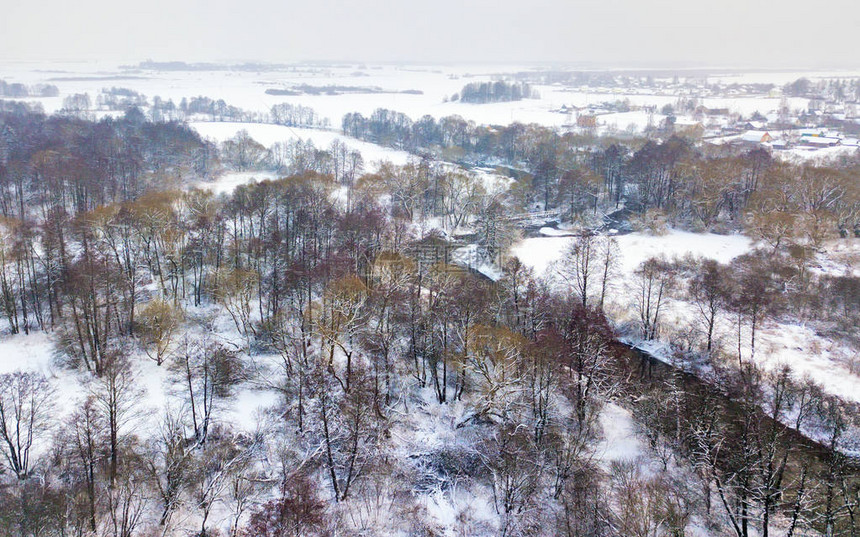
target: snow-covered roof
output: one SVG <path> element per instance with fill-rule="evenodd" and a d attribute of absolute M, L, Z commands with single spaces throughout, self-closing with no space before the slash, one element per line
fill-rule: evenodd
<path fill-rule="evenodd" d="M 802 142 L 806 144 L 815 145 L 821 145 L 826 146 L 839 144 L 842 141 L 838 138 L 833 137 L 813 136 L 808 136 L 803 138 Z"/>
<path fill-rule="evenodd" d="M 803 137 L 811 137 L 824 136 L 827 132 L 823 129 L 808 128 L 806 129 L 800 129 L 799 134 Z"/>
<path fill-rule="evenodd" d="M 751 130 L 741 135 L 740 140 L 747 142 L 760 142 L 765 141 L 765 137 L 770 137 L 769 133 L 767 131 Z"/>
<path fill-rule="evenodd" d="M 486 250 L 476 244 L 470 244 L 466 246 L 458 248 L 451 253 L 451 260 L 452 264 L 467 268 L 481 274 L 493 282 L 499 281 L 502 277 L 503 273 L 499 267 L 490 260 Z"/>

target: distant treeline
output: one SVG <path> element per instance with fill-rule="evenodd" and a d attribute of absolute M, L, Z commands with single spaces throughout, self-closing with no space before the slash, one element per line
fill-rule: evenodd
<path fill-rule="evenodd" d="M 860 99 L 860 79 L 850 79 L 844 80 L 840 79 L 820 80 L 813 82 L 806 78 L 800 78 L 783 86 L 783 93 L 788 96 L 815 99 L 822 99 L 829 102 L 852 103 L 857 103 Z"/>
<path fill-rule="evenodd" d="M 31 113 L 34 114 L 44 114 L 44 108 L 41 103 L 31 103 L 20 101 L 0 100 L 0 113 L 9 113 L 18 115 Z"/>
<path fill-rule="evenodd" d="M 316 173 L 334 178 L 337 182 L 348 185 L 354 184 L 364 170 L 364 161 L 360 152 L 349 148 L 344 142 L 336 139 L 328 147 L 317 147 L 312 140 L 292 139 L 282 142 L 276 142 L 267 148 L 252 138 L 245 129 L 220 145 L 220 163 L 237 171 L 266 170 L 274 172 L 281 176 L 298 175 L 309 173 Z"/>
<path fill-rule="evenodd" d="M 281 88 L 267 89 L 266 93 L 270 95 L 301 95 L 305 94 L 314 95 L 339 95 L 347 93 L 352 94 L 367 94 L 386 93 L 382 88 L 374 86 L 358 86 L 326 85 L 318 86 L 306 84 L 302 84 L 287 88 Z"/>
<path fill-rule="evenodd" d="M 285 68 L 285 64 L 270 64 L 250 62 L 232 64 L 210 63 L 190 63 L 179 61 L 158 62 L 149 60 L 141 62 L 136 66 L 121 66 L 127 69 L 141 69 L 159 71 L 266 71 Z"/>
<path fill-rule="evenodd" d="M 526 98 L 534 98 L 536 95 L 527 82 L 514 82 L 496 81 L 494 82 L 476 82 L 465 85 L 459 94 L 452 95 L 452 100 L 470 103 L 484 103 L 517 101 Z"/>
<path fill-rule="evenodd" d="M 295 105 L 288 103 L 280 103 L 272 106 L 270 112 L 270 122 L 275 124 L 296 127 L 315 127 L 328 126 L 328 122 L 327 118 L 321 118 L 313 108 L 300 105 Z"/>
<path fill-rule="evenodd" d="M 96 104 L 99 109 L 125 112 L 135 108 L 141 111 L 147 110 L 149 119 L 155 122 L 167 122 L 205 119 L 211 121 L 269 123 L 294 127 L 327 127 L 329 123 L 327 118 L 321 118 L 313 108 L 287 103 L 273 105 L 268 113 L 251 111 L 227 104 L 224 100 L 201 96 L 182 99 L 178 104 L 171 99 L 164 99 L 158 96 L 150 98 L 132 89 L 120 87 L 103 88 L 96 100 Z M 74 111 L 80 117 L 90 110 L 92 104 L 87 94 L 69 95 L 64 101 L 63 112 L 67 114 Z"/>
<path fill-rule="evenodd" d="M 414 121 L 404 113 L 386 109 L 377 109 L 368 117 L 356 112 L 343 116 L 342 127 L 344 134 L 390 147 L 420 153 L 450 151 L 449 158 L 484 161 L 490 158 L 504 161 L 511 164 L 527 160 L 526 148 L 530 145 L 523 143 L 523 138 L 548 139 L 557 144 L 563 137 L 551 129 L 534 125 L 515 123 L 506 126 L 490 125 L 479 125 L 458 115 L 446 116 L 439 119 L 426 115 Z M 564 135 L 568 139 L 574 135 Z"/>
<path fill-rule="evenodd" d="M 669 70 L 621 71 L 599 71 L 575 72 L 565 71 L 532 71 L 516 73 L 515 78 L 537 84 L 550 85 L 557 84 L 572 87 L 613 88 L 647 88 L 680 87 L 692 89 L 708 88 L 717 93 L 729 90 L 752 94 L 767 94 L 776 87 L 770 83 L 734 82 L 726 83 L 721 81 L 709 82 L 709 76 L 719 73 L 686 69 L 680 77 L 676 71 Z"/>
<path fill-rule="evenodd" d="M 676 226 L 702 229 L 737 228 L 748 214 L 762 216 L 752 224 L 757 230 L 749 233 L 767 235 L 776 243 L 782 242 L 784 232 L 805 234 L 814 221 L 829 233 L 851 234 L 860 229 L 860 191 L 854 178 L 858 166 L 856 158 L 832 167 L 794 166 L 776 161 L 762 148 L 746 152 L 736 148 L 697 148 L 690 140 L 664 132 L 664 140 L 602 140 L 572 133 L 561 134 L 550 128 L 516 123 L 505 126 L 483 126 L 454 115 L 437 120 L 429 115 L 413 121 L 403 113 L 378 108 L 369 118 L 353 112 L 343 117 L 344 134 L 421 154 L 438 155 L 448 160 L 495 165 L 503 164 L 529 175 L 529 201 L 546 209 L 559 208 L 574 217 L 585 209 L 624 202 L 627 208 L 638 213 L 658 212 Z M 782 218 L 783 225 L 773 222 Z"/>
<path fill-rule="evenodd" d="M 302 95 L 302 92 L 297 90 L 282 88 L 270 88 L 265 91 L 266 95 L 281 96 L 297 96 Z"/>
<path fill-rule="evenodd" d="M 328 127 L 328 120 L 319 116 L 313 108 L 287 103 L 276 104 L 272 106 L 269 113 L 248 111 L 235 106 L 229 105 L 222 99 L 215 100 L 207 97 L 196 97 L 189 99 L 184 98 L 177 106 L 172 100 L 164 101 L 155 96 L 151 109 L 151 114 L 153 121 L 177 120 L 185 120 L 197 115 L 207 116 L 212 121 L 226 121 L 264 123 L 270 123 L 294 127 Z"/>
<path fill-rule="evenodd" d="M 400 91 L 389 91 L 376 86 L 347 86 L 335 85 L 315 86 L 306 84 L 302 84 L 288 88 L 269 88 L 264 92 L 269 95 L 282 96 L 316 95 L 366 94 L 399 93 L 417 95 L 423 94 L 423 91 L 412 89 Z"/>
<path fill-rule="evenodd" d="M 20 83 L 8 83 L 4 80 L 0 80 L 0 97 L 11 97 L 15 98 L 32 97 L 55 97 L 59 95 L 59 91 L 57 86 L 46 84 L 38 84 L 30 86 Z"/>
<path fill-rule="evenodd" d="M 97 104 L 100 108 L 106 108 L 110 110 L 124 111 L 134 107 L 144 107 L 148 105 L 147 97 L 134 90 L 120 87 L 109 88 L 103 88 L 96 100 Z"/>

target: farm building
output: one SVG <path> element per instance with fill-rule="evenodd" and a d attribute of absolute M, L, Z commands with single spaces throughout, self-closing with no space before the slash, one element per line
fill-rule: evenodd
<path fill-rule="evenodd" d="M 750 145 L 756 145 L 771 142 L 773 138 L 767 131 L 754 130 L 750 130 L 743 133 L 736 141 L 741 144 Z"/>

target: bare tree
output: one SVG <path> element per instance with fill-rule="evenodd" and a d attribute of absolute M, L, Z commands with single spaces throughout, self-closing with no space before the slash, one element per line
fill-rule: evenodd
<path fill-rule="evenodd" d="M 140 313 L 138 317 L 139 331 L 145 352 L 160 366 L 174 346 L 176 334 L 180 326 L 181 320 L 181 310 L 172 306 L 169 302 L 161 300 L 153 300 Z"/>
<path fill-rule="evenodd" d="M 602 238 L 599 242 L 598 252 L 600 264 L 600 295 L 598 307 L 603 312 L 607 292 L 611 286 L 611 281 L 616 275 L 618 260 L 618 244 L 616 238 L 609 236 Z"/>
<path fill-rule="evenodd" d="M 353 483 L 362 476 L 375 456 L 373 448 L 377 443 L 381 432 L 373 412 L 373 408 L 371 380 L 366 374 L 356 374 L 351 383 L 350 390 L 346 392 L 339 388 L 341 382 L 333 380 L 333 376 L 322 368 L 318 368 L 314 375 L 318 414 L 317 433 L 320 437 L 323 454 L 323 466 L 330 482 L 334 500 L 338 502 L 348 499 Z"/>
<path fill-rule="evenodd" d="M 132 421 L 139 416 L 137 412 L 143 393 L 133 368 L 128 360 L 117 352 L 104 368 L 102 376 L 93 380 L 90 389 L 95 405 L 103 417 L 108 433 L 109 463 L 108 471 L 109 483 L 111 488 L 115 485 L 118 473 L 120 461 L 121 445 Z"/>
<path fill-rule="evenodd" d="M 496 511 L 502 518 L 498 534 L 502 537 L 533 534 L 542 519 L 541 506 L 537 500 L 541 479 L 544 470 L 540 454 L 528 431 L 511 424 L 499 429 L 493 438 L 484 446 L 482 459 L 492 478 L 493 499 Z"/>
<path fill-rule="evenodd" d="M 587 230 L 576 239 L 567 250 L 564 257 L 564 262 L 561 268 L 562 275 L 579 298 L 583 307 L 586 307 L 594 286 L 597 284 L 596 279 L 602 268 L 599 259 L 597 236 L 592 232 Z"/>
<path fill-rule="evenodd" d="M 614 515 L 615 525 L 621 535 L 636 537 L 657 537 L 664 522 L 664 517 L 660 507 L 659 487 L 656 481 L 647 479 L 641 476 L 638 463 L 632 459 L 627 461 L 614 461 L 611 466 L 612 476 L 612 487 L 617 497 L 617 505 Z"/>
<path fill-rule="evenodd" d="M 207 335 L 202 338 L 196 338 L 185 335 L 171 364 L 172 380 L 178 392 L 184 400 L 189 410 L 195 441 L 201 445 L 205 443 L 218 405 L 221 400 L 230 396 L 233 388 L 243 373 L 243 367 L 235 352 L 230 350 Z"/>
<path fill-rule="evenodd" d="M 688 288 L 689 295 L 693 300 L 696 306 L 698 314 L 706 335 L 706 350 L 710 354 L 713 344 L 713 337 L 718 315 L 725 304 L 726 297 L 724 280 L 725 276 L 725 268 L 714 260 L 703 260 L 697 268 L 696 272 L 690 282 Z"/>
<path fill-rule="evenodd" d="M 660 315 L 662 308 L 670 290 L 674 286 L 675 280 L 674 272 L 669 262 L 664 259 L 656 258 L 651 258 L 642 263 L 636 272 L 638 289 L 636 303 L 643 332 L 643 337 L 649 340 L 655 338 L 658 332 Z"/>
<path fill-rule="evenodd" d="M 207 526 L 212 511 L 216 504 L 225 500 L 225 495 L 230 487 L 232 478 L 251 464 L 260 446 L 260 437 L 248 438 L 223 430 L 214 435 L 213 441 L 196 452 L 195 463 L 193 471 L 192 499 L 201 516 L 199 536 L 210 536 Z"/>
<path fill-rule="evenodd" d="M 744 318 L 748 321 L 750 332 L 750 361 L 754 360 L 756 349 L 756 336 L 761 325 L 774 311 L 779 295 L 778 286 L 773 274 L 773 260 L 759 252 L 742 256 L 732 261 L 730 269 L 736 276 L 734 283 L 729 289 L 729 305 L 737 317 L 738 341 L 738 362 L 743 367 L 741 340 L 741 331 Z"/>
<path fill-rule="evenodd" d="M 159 526 L 167 528 L 172 515 L 181 504 L 183 494 L 190 485 L 194 453 L 186 438 L 183 417 L 167 410 L 163 418 L 157 435 L 149 440 L 149 452 L 146 458 L 146 464 L 149 475 L 161 505 L 161 512 L 159 518 Z"/>
<path fill-rule="evenodd" d="M 35 443 L 49 431 L 53 397 L 53 392 L 46 378 L 40 374 L 20 371 L 0 375 L 0 439 L 3 445 L 2 451 L 8 467 L 20 480 L 30 475 L 32 450 Z"/>
<path fill-rule="evenodd" d="M 317 487 L 311 477 L 301 474 L 297 474 L 286 485 L 280 498 L 268 502 L 252 513 L 245 534 L 261 537 L 312 537 L 320 535 L 325 535 L 326 523 L 325 503 L 318 498 Z"/>
<path fill-rule="evenodd" d="M 586 463 L 580 468 L 575 469 L 564 483 L 559 495 L 560 508 L 556 518 L 555 527 L 558 535 L 566 537 L 600 537 L 612 535 L 610 526 L 611 516 L 609 512 L 611 501 L 604 489 L 601 478 L 603 473 L 597 468 Z"/>
<path fill-rule="evenodd" d="M 78 527 L 95 534 L 97 529 L 100 513 L 99 505 L 104 452 L 104 447 L 107 443 L 106 427 L 93 396 L 89 396 L 80 407 L 72 414 L 70 424 L 61 433 L 62 444 L 58 447 L 63 461 L 62 470 L 77 477 L 74 489 L 80 499 L 73 510 L 71 517 Z"/>

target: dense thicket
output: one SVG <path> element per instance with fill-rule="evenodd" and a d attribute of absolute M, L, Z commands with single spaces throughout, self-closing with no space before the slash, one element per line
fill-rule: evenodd
<path fill-rule="evenodd" d="M 206 145 L 194 131 L 179 123 L 152 123 L 145 120 L 139 112 L 132 111 L 119 120 L 106 119 L 97 123 L 61 116 L 43 116 L 26 113 L 7 113 L 0 116 L 0 215 L 24 221 L 54 213 L 73 215 L 93 210 L 99 206 L 131 200 L 147 192 L 176 186 L 176 177 L 204 175 L 215 155 L 213 148 Z"/>

